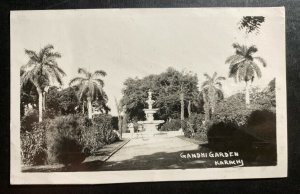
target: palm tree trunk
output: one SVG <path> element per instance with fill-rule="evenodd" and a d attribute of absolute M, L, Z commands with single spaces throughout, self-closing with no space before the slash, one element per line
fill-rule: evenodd
<path fill-rule="evenodd" d="M 188 117 L 192 116 L 191 115 L 191 101 L 189 99 L 188 104 Z"/>
<path fill-rule="evenodd" d="M 85 104 L 83 100 L 82 107 L 82 112 L 84 116 L 85 113 Z"/>
<path fill-rule="evenodd" d="M 43 110 L 45 111 L 46 110 L 45 107 L 46 93 L 47 92 L 43 92 Z"/>
<path fill-rule="evenodd" d="M 121 139 L 122 137 L 122 122 L 121 113 L 118 101 L 117 100 L 115 96 L 115 103 L 117 111 L 118 117 L 118 127 L 120 134 Z"/>
<path fill-rule="evenodd" d="M 212 100 L 211 99 L 212 103 L 211 101 L 211 108 L 210 106 L 211 112 L 211 114 L 214 114 L 216 104 L 216 100 L 214 96 Z"/>
<path fill-rule="evenodd" d="M 209 102 L 207 98 L 208 98 L 206 93 L 205 92 L 204 90 L 203 95 L 204 104 L 205 118 L 205 123 L 207 123 L 210 119 L 210 109 Z"/>
<path fill-rule="evenodd" d="M 42 122 L 43 112 L 43 94 L 40 88 L 37 88 L 38 95 L 39 109 L 39 122 Z"/>
<path fill-rule="evenodd" d="M 209 95 L 208 93 L 209 108 L 209 109 L 211 112 L 212 115 L 214 112 L 214 110 L 216 102 L 216 93 L 215 89 L 212 88 L 214 87 L 210 87 L 208 91 Z"/>
<path fill-rule="evenodd" d="M 91 99 L 92 101 L 91 97 L 89 97 L 87 98 L 88 104 L 88 118 L 91 119 L 92 119 L 92 106 Z"/>
<path fill-rule="evenodd" d="M 181 109 L 181 120 L 184 120 L 184 93 L 181 93 L 180 95 Z"/>
<path fill-rule="evenodd" d="M 249 88 L 248 82 L 246 80 L 245 94 L 245 99 L 247 108 L 250 104 L 250 101 Z"/>

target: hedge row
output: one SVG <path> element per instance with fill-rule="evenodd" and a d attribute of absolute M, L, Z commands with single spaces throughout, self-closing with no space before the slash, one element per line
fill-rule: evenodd
<path fill-rule="evenodd" d="M 79 163 L 83 161 L 86 156 L 91 155 L 98 151 L 105 145 L 112 143 L 118 140 L 118 135 L 113 131 L 112 122 L 112 117 L 108 115 L 97 115 L 91 120 L 88 119 L 80 115 L 68 115 L 66 116 L 60 116 L 53 119 L 49 119 L 39 123 L 35 123 L 31 125 L 32 127 L 27 130 L 22 129 L 21 136 L 21 154 L 23 163 L 27 165 L 37 165 L 57 163 L 65 164 L 66 165 Z"/>

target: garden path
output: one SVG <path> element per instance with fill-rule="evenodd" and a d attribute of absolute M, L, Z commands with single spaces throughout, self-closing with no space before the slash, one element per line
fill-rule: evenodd
<path fill-rule="evenodd" d="M 180 154 L 189 152 L 190 153 L 202 152 L 204 148 L 194 143 L 189 142 L 181 139 L 177 137 L 172 137 L 165 135 L 160 135 L 149 138 L 134 138 L 104 163 L 100 166 L 99 166 L 97 170 L 139 170 L 162 169 L 177 169 L 194 168 L 198 168 L 205 167 L 207 164 L 205 160 L 201 159 L 187 159 L 181 158 Z"/>

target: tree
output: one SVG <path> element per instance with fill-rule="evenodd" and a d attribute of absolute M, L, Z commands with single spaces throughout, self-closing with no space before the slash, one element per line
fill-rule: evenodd
<path fill-rule="evenodd" d="M 78 112 L 78 109 L 79 101 L 74 88 L 73 87 L 69 87 L 61 90 L 58 88 L 54 86 L 53 86 L 49 88 L 46 98 L 46 105 L 47 109 L 52 111 L 54 113 L 51 113 L 57 115 L 61 114 L 63 115 L 74 114 Z"/>
<path fill-rule="evenodd" d="M 88 100 L 87 101 L 88 112 L 88 116 L 91 120 L 92 116 L 92 101 L 98 100 L 99 99 L 103 99 L 104 101 L 104 94 L 105 96 L 103 89 L 104 85 L 104 81 L 98 77 L 102 77 L 106 76 L 106 72 L 102 71 L 103 70 L 98 70 L 93 73 L 91 73 L 84 69 L 79 67 L 78 72 L 80 74 L 84 76 L 82 77 L 76 77 L 71 80 L 69 84 L 71 86 L 76 86 L 80 87 L 78 96 L 80 100 L 82 100 L 84 104 L 84 99 Z"/>
<path fill-rule="evenodd" d="M 25 49 L 25 53 L 29 58 L 28 62 L 22 68 L 24 72 L 21 77 L 21 88 L 23 88 L 29 81 L 34 85 L 36 89 L 38 94 L 39 114 L 39 122 L 41 122 L 43 117 L 43 94 L 45 87 L 50 85 L 51 82 L 56 82 L 60 85 L 62 85 L 62 77 L 66 75 L 62 69 L 57 65 L 56 59 L 61 57 L 61 54 L 57 52 L 53 52 L 54 47 L 51 45 L 47 45 L 38 52 L 38 53 L 34 51 Z"/>
<path fill-rule="evenodd" d="M 217 101 L 223 99 L 223 96 L 222 85 L 221 81 L 225 80 L 225 77 L 220 76 L 218 77 L 216 72 L 214 72 L 213 76 L 209 76 L 209 75 L 205 73 L 204 76 L 206 77 L 206 81 L 204 81 L 201 87 L 202 87 L 202 93 L 204 102 L 205 114 L 206 121 L 210 119 L 211 116 L 214 112 Z"/>
<path fill-rule="evenodd" d="M 239 43 L 235 43 L 234 42 L 233 47 L 236 51 L 234 55 L 228 57 L 225 63 L 230 64 L 229 71 L 229 77 L 231 78 L 235 78 L 235 81 L 240 81 L 238 82 L 244 81 L 246 85 L 245 88 L 245 98 L 246 104 L 248 107 L 250 103 L 249 88 L 249 82 L 253 83 L 254 77 L 261 78 L 262 74 L 260 68 L 256 62 L 256 61 L 261 63 L 264 67 L 266 67 L 266 63 L 264 59 L 260 57 L 253 57 L 253 54 L 257 52 L 258 49 L 254 46 L 246 47 L 248 46 L 242 45 L 237 44 Z"/>
<path fill-rule="evenodd" d="M 92 106 L 93 106 L 95 111 L 100 111 L 102 113 L 108 114 L 109 111 L 111 111 L 110 107 L 107 106 L 108 98 L 107 93 L 106 95 L 105 91 L 102 91 L 102 95 L 99 96 L 93 101 Z"/>
<path fill-rule="evenodd" d="M 265 21 L 265 17 L 261 16 L 244 16 L 239 23 L 239 28 L 240 30 L 245 29 L 246 33 L 248 34 L 252 32 L 256 32 L 256 34 L 260 32 L 259 31 L 261 24 Z"/>
<path fill-rule="evenodd" d="M 155 119 L 161 119 L 165 120 L 176 119 L 180 119 L 181 111 L 181 104 L 184 104 L 184 110 L 188 110 L 188 101 L 196 102 L 199 95 L 198 88 L 198 80 L 197 75 L 189 73 L 185 73 L 177 71 L 173 68 L 169 68 L 164 72 L 157 75 L 150 75 L 143 78 L 129 78 L 124 82 L 123 97 L 121 100 L 121 104 L 126 105 L 126 111 L 128 119 L 137 121 L 145 119 L 145 117 L 143 109 L 147 107 L 146 101 L 148 96 L 147 92 L 150 88 L 153 92 L 153 100 L 155 100 L 153 107 L 159 109 L 155 115 Z M 196 103 L 191 103 L 191 111 L 198 111 L 200 108 L 196 106 Z M 184 95 L 184 102 L 180 104 L 180 95 L 182 92 Z M 189 111 L 184 111 L 184 117 L 185 115 Z"/>

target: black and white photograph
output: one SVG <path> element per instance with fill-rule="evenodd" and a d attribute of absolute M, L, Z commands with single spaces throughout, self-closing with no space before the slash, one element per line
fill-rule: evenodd
<path fill-rule="evenodd" d="M 283 7 L 270 8 L 179 8 L 60 10 L 11 11 L 10 23 L 11 47 L 11 184 L 97 184 L 131 182 L 261 178 L 287 177 L 286 65 L 285 52 L 285 11 Z"/>

